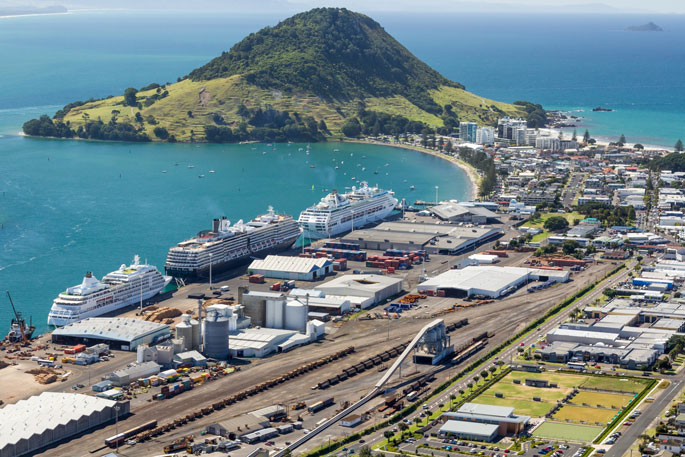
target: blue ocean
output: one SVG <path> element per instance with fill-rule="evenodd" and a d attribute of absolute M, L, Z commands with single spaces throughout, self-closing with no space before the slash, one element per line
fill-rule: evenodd
<path fill-rule="evenodd" d="M 44 113 L 50 114 L 71 101 L 122 93 L 126 87 L 140 87 L 151 82 L 171 82 L 225 50 L 242 37 L 266 25 L 273 25 L 286 15 L 244 15 L 138 12 L 88 12 L 32 17 L 0 18 L 0 290 L 10 290 L 18 306 L 43 330 L 51 302 L 58 292 L 79 282 L 87 270 L 100 277 L 138 254 L 162 268 L 168 247 L 208 226 L 214 217 L 225 215 L 233 221 L 250 218 L 272 205 L 280 212 L 296 215 L 333 188 L 344 189 L 363 179 L 395 191 L 399 198 L 433 200 L 437 184 L 441 198 L 466 199 L 471 189 L 462 171 L 428 155 L 393 148 L 350 144 L 315 144 L 308 156 L 297 146 L 127 144 L 22 138 L 18 134 L 24 121 Z M 583 122 L 594 136 L 617 136 L 624 132 L 629 141 L 671 146 L 683 133 L 685 110 L 683 18 L 626 16 L 538 16 L 373 14 L 389 32 L 423 60 L 480 95 L 504 101 L 530 100 L 551 108 L 573 110 L 585 117 Z M 623 28 L 652 20 L 666 29 L 663 33 L 628 33 Z M 0 298 L 0 334 L 10 321 L 9 303 L 4 296 Z M 609 113 L 591 113 L 591 107 L 601 105 L 616 110 Z M 337 171 L 332 159 L 346 161 Z"/>

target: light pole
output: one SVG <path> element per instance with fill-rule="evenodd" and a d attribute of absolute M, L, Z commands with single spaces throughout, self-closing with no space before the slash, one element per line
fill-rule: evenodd
<path fill-rule="evenodd" d="M 435 186 L 436 194 L 435 204 L 438 205 L 439 203 L 438 196 L 438 192 L 439 186 Z"/>
<path fill-rule="evenodd" d="M 211 253 L 209 253 L 209 289 L 212 290 L 212 258 L 213 254 Z"/>
<path fill-rule="evenodd" d="M 120 408 L 119 404 L 114 406 L 115 412 L 115 435 L 118 435 L 118 415 Z M 116 452 L 118 453 L 119 444 L 119 440 L 117 436 L 116 445 Z"/>

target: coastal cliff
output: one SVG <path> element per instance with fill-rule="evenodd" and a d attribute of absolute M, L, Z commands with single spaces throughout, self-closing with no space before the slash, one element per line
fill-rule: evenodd
<path fill-rule="evenodd" d="M 542 106 L 526 103 L 508 104 L 482 98 L 465 90 L 462 84 L 449 80 L 417 58 L 369 17 L 342 8 L 318 8 L 292 17 L 250 35 L 205 65 L 178 79 L 176 83 L 150 84 L 140 89 L 128 88 L 123 95 L 68 104 L 51 118 L 47 115 L 24 123 L 24 134 L 35 136 L 133 141 L 235 142 L 242 141 L 320 141 L 332 137 L 357 137 L 361 135 L 420 133 L 428 129 L 450 134 L 463 120 L 492 126 L 502 116 L 527 117 L 534 128 L 547 121 Z"/>

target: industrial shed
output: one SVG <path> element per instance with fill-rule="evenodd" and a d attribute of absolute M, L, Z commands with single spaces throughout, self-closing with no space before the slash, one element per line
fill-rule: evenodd
<path fill-rule="evenodd" d="M 112 348 L 134 351 L 139 344 L 153 344 L 171 337 L 171 331 L 168 325 L 131 318 L 99 318 L 89 318 L 55 329 L 52 334 L 52 342 L 62 344 L 77 344 L 82 343 L 90 345 L 101 343 L 106 343 Z"/>
<path fill-rule="evenodd" d="M 451 437 L 479 441 L 492 442 L 497 435 L 498 429 L 498 425 L 457 420 L 449 420 L 439 429 L 438 436 L 441 437 Z"/>
<path fill-rule="evenodd" d="M 478 224 L 486 224 L 489 220 L 492 221 L 496 220 L 498 216 L 487 208 L 475 206 L 463 206 L 457 203 L 452 202 L 448 202 L 429 208 L 429 211 L 435 216 L 444 221 L 457 222 L 470 222 Z"/>
<path fill-rule="evenodd" d="M 84 432 L 116 418 L 115 406 L 119 406 L 118 418 L 129 414 L 129 402 L 118 402 L 81 394 L 49 392 L 43 393 L 4 407 L 0 411 L 0 457 L 13 457 L 33 453 L 37 450 L 56 442 Z"/>
<path fill-rule="evenodd" d="M 116 386 L 125 386 L 136 380 L 158 374 L 160 371 L 160 365 L 155 362 L 150 361 L 137 364 L 115 371 L 106 377 L 110 381 Z"/>
<path fill-rule="evenodd" d="M 333 264 L 328 258 L 306 258 L 286 256 L 270 255 L 263 259 L 258 259 L 253 261 L 248 268 L 248 274 L 260 274 L 266 277 L 278 279 L 299 280 L 304 280 L 311 281 L 324 277 L 333 271 Z"/>
<path fill-rule="evenodd" d="M 325 292 L 327 297 L 331 295 L 350 297 L 358 297 L 373 298 L 373 304 L 381 303 L 384 300 L 397 295 L 402 291 L 402 279 L 386 276 L 370 274 L 357 274 L 340 276 L 316 287 L 316 289 Z"/>
<path fill-rule="evenodd" d="M 493 298 L 497 298 L 516 289 L 529 281 L 529 269 L 513 267 L 481 266 L 469 266 L 462 269 L 449 270 L 420 284 L 418 288 L 419 293 L 424 293 L 428 291 L 435 293 L 440 290 L 444 291 L 446 296 L 461 297 L 476 295 L 482 295 Z"/>

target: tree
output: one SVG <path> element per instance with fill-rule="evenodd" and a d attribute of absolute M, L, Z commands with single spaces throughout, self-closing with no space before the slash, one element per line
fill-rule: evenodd
<path fill-rule="evenodd" d="M 644 146 L 642 144 L 638 143 L 636 143 L 633 147 L 634 149 L 639 150 L 644 150 Z"/>
<path fill-rule="evenodd" d="M 394 435 L 392 431 L 388 430 L 387 429 L 384 433 L 384 437 L 387 439 L 389 439 L 393 437 Z"/>
<path fill-rule="evenodd" d="M 408 425 L 404 422 L 400 422 L 398 426 L 398 428 L 402 431 L 404 431 L 408 429 Z"/>
<path fill-rule="evenodd" d="M 361 133 L 362 129 L 358 119 L 355 117 L 347 120 L 343 125 L 341 129 L 342 132 L 345 136 L 353 138 L 358 137 Z"/>
<path fill-rule="evenodd" d="M 330 134 L 330 132 L 328 128 L 326 123 L 325 123 L 324 119 L 321 119 L 318 124 L 318 130 L 319 130 L 324 133 L 329 134 Z"/>
<path fill-rule="evenodd" d="M 453 150 L 453 145 L 451 141 L 452 140 L 448 140 L 445 147 L 445 151 L 449 153 L 451 153 Z"/>
<path fill-rule="evenodd" d="M 124 93 L 124 106 L 137 106 L 137 100 L 136 96 L 138 91 L 134 88 L 127 88 Z"/>
<path fill-rule="evenodd" d="M 575 253 L 579 246 L 579 242 L 572 240 L 567 240 L 563 242 L 562 249 L 565 255 L 571 255 Z"/>
<path fill-rule="evenodd" d="M 142 116 L 140 112 L 136 112 L 135 116 L 135 121 L 142 124 L 144 121 Z"/>
<path fill-rule="evenodd" d="M 359 457 L 372 457 L 373 455 L 371 450 L 369 446 L 365 445 L 359 449 Z"/>
<path fill-rule="evenodd" d="M 586 129 L 583 136 L 583 142 L 587 144 L 588 143 L 590 139 L 590 135 L 588 130 Z"/>
<path fill-rule="evenodd" d="M 166 128 L 157 126 L 159 127 L 155 127 L 153 131 L 155 135 L 159 138 L 163 140 L 165 140 L 169 138 L 169 134 Z"/>
<path fill-rule="evenodd" d="M 624 134 L 621 134 L 621 135 L 618 142 L 616 144 L 621 147 L 625 145 L 626 141 L 626 138 Z"/>
<path fill-rule="evenodd" d="M 573 130 L 572 139 L 573 141 L 577 141 L 577 133 L 575 129 Z"/>
<path fill-rule="evenodd" d="M 545 229 L 551 231 L 559 231 L 567 229 L 569 225 L 568 221 L 564 217 L 560 216 L 552 216 L 545 221 L 544 226 Z"/>
<path fill-rule="evenodd" d="M 684 148 L 683 143 L 681 139 L 678 139 L 674 147 L 677 152 L 682 152 Z"/>
<path fill-rule="evenodd" d="M 190 110 L 188 110 L 187 113 L 187 117 L 189 118 L 193 118 L 194 116 L 192 111 Z"/>
<path fill-rule="evenodd" d="M 484 379 L 488 377 L 489 376 L 489 372 L 487 370 L 483 370 L 480 372 L 480 376 Z"/>

